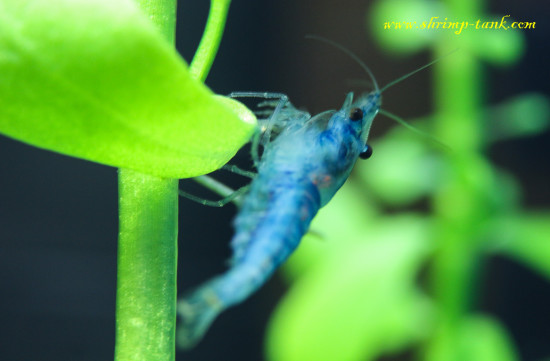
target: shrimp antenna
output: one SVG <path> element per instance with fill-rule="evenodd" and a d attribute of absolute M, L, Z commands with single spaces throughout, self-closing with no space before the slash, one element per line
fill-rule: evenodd
<path fill-rule="evenodd" d="M 372 72 L 359 58 L 359 57 L 349 50 L 341 45 L 337 43 L 323 37 L 312 35 L 306 35 L 305 38 L 308 39 L 312 39 L 324 42 L 338 49 L 347 55 L 360 65 L 362 69 L 366 71 L 375 87 L 375 91 L 380 92 L 378 84 Z"/>
<path fill-rule="evenodd" d="M 400 77 L 389 83 L 383 87 L 380 91 L 380 93 L 382 93 L 389 88 L 394 85 L 406 79 L 420 71 L 425 69 L 430 66 L 446 57 L 459 50 L 458 48 L 449 53 L 438 58 L 419 68 Z"/>
<path fill-rule="evenodd" d="M 431 141 L 436 144 L 441 148 L 450 153 L 452 153 L 452 149 L 447 145 L 435 137 L 430 134 L 423 131 L 413 126 L 406 121 L 400 117 L 394 114 L 384 110 L 380 109 L 379 111 L 381 115 L 383 115 L 395 121 L 406 128 Z"/>

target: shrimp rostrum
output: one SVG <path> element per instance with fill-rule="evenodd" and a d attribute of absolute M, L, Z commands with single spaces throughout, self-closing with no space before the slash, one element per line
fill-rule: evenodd
<path fill-rule="evenodd" d="M 231 241 L 233 255 L 230 269 L 205 283 L 178 302 L 178 312 L 183 322 L 178 332 L 178 343 L 185 348 L 190 348 L 200 339 L 218 314 L 227 308 L 241 302 L 258 289 L 293 252 L 308 229 L 311 221 L 321 207 L 327 204 L 348 177 L 357 159 L 369 157 L 373 150 L 366 143 L 373 119 L 380 109 L 381 97 L 380 91 L 376 85 L 376 90 L 355 100 L 352 92 L 348 94 L 340 110 L 324 112 L 312 117 L 308 113 L 297 110 L 289 104 L 271 117 L 268 124 L 283 125 L 273 140 L 263 138 L 263 154 L 257 165 L 257 173 L 243 198 L 239 212 L 234 221 L 235 234 Z"/>

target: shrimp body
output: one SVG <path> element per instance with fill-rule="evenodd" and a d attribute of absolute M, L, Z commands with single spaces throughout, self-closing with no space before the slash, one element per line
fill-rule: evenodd
<path fill-rule="evenodd" d="M 289 256 L 296 248 L 309 227 L 311 221 L 321 207 L 327 204 L 348 177 L 358 157 L 368 151 L 366 142 L 371 124 L 380 107 L 381 97 L 379 90 L 361 97 L 353 103 L 353 93 L 348 94 L 340 111 L 327 111 L 313 117 L 304 112 L 280 112 L 288 119 L 275 119 L 276 123 L 285 122 L 285 126 L 273 141 L 264 143 L 264 151 L 258 167 L 258 173 L 252 182 L 237 216 L 234 221 L 235 234 L 231 242 L 233 252 L 232 265 L 227 272 L 210 280 L 178 303 L 178 311 L 183 320 L 183 326 L 178 333 L 178 341 L 181 346 L 189 348 L 199 340 L 217 315 L 225 309 L 241 302 L 258 289 Z"/>

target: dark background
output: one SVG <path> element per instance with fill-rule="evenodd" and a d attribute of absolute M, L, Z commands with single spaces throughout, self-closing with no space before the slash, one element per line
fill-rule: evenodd
<path fill-rule="evenodd" d="M 116 169 L 40 150 L 0 136 L 0 336 L 0 360 L 109 360 L 113 358 L 117 231 L 117 180 Z M 234 0 L 231 6 L 224 38 L 207 83 L 215 92 L 224 94 L 237 90 L 286 92 L 297 106 L 305 106 L 313 113 L 340 106 L 346 92 L 346 79 L 365 78 L 361 70 L 340 53 L 317 42 L 303 40 L 306 34 L 325 36 L 351 49 L 372 68 L 379 82 L 383 84 L 430 61 L 428 51 L 403 59 L 383 53 L 366 31 L 365 18 L 370 3 L 366 1 L 329 1 L 282 0 L 276 1 Z M 520 265 L 504 259 L 493 258 L 487 266 L 485 284 L 490 285 L 482 296 L 480 308 L 499 317 L 509 329 L 524 361 L 534 361 L 550 354 L 550 311 L 550 283 Z M 263 289 L 240 306 L 228 311 L 217 320 L 202 343 L 193 351 L 177 354 L 180 360 L 261 360 L 265 325 L 270 313 L 285 288 L 276 276 Z M 507 68 L 487 68 L 487 103 L 498 103 L 516 94 L 532 91 L 549 93 L 548 70 L 548 20 L 541 15 L 550 13 L 546 2 L 530 0 L 521 2 L 495 1 L 489 6 L 489 12 L 512 15 L 517 20 L 537 22 L 537 30 L 525 31 L 528 51 L 518 64 Z M 213 209 L 182 200 L 180 204 L 180 238 L 179 289 L 184 290 L 223 270 L 225 261 L 229 256 L 230 222 L 235 212 L 235 208 Z M 548 209 L 550 205 L 549 131 L 536 137 L 504 143 L 491 149 L 491 157 L 501 167 L 514 174 L 523 186 L 525 206 Z M 384 108 L 410 119 L 430 112 L 430 71 L 424 71 L 384 95 Z M 177 47 L 188 61 L 200 38 L 208 10 L 208 2 L 187 0 L 180 3 Z M 375 124 L 373 137 L 381 136 L 392 123 L 381 120 Z M 227 179 L 236 187 L 239 180 Z"/>

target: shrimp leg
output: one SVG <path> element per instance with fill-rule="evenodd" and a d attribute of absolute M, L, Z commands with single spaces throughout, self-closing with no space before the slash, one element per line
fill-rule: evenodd
<path fill-rule="evenodd" d="M 215 207 L 224 207 L 227 203 L 232 202 L 236 204 L 234 205 L 240 206 L 241 202 L 239 198 L 248 191 L 248 186 L 243 186 L 227 196 L 217 201 L 207 200 L 193 195 L 184 191 L 179 190 L 179 195 L 195 202 L 206 206 Z"/>
<path fill-rule="evenodd" d="M 216 201 L 206 200 L 191 194 L 182 190 L 179 190 L 179 195 L 186 198 L 203 205 L 214 207 L 222 207 L 231 202 L 238 206 L 241 204 L 240 197 L 248 191 L 248 186 L 244 186 L 236 190 L 228 187 L 224 184 L 209 176 L 204 175 L 202 176 L 194 177 L 193 180 L 208 189 L 224 197 L 220 200 Z M 229 165 L 225 164 L 221 169 L 229 171 L 233 173 L 253 179 L 257 175 L 254 172 L 243 170 L 234 165 Z"/>
<path fill-rule="evenodd" d="M 215 201 L 207 200 L 184 191 L 180 189 L 179 191 L 179 195 L 200 204 L 212 207 L 224 207 L 227 203 L 232 202 L 239 207 L 241 205 L 241 201 L 240 197 L 248 191 L 249 186 L 244 186 L 236 190 L 231 188 L 209 176 L 205 175 L 193 178 L 193 180 L 208 189 L 223 196 L 222 200 Z"/>
<path fill-rule="evenodd" d="M 264 92 L 232 92 L 227 96 L 231 98 L 242 98 L 246 97 L 251 98 L 274 99 L 278 99 L 278 102 L 267 122 L 263 135 L 261 137 L 259 131 L 254 135 L 252 143 L 252 155 L 255 167 L 257 167 L 259 163 L 259 144 L 265 145 L 270 138 L 272 125 L 277 119 L 279 113 L 288 101 L 288 96 L 282 93 Z"/>
<path fill-rule="evenodd" d="M 249 171 L 244 170 L 240 168 L 235 165 L 231 165 L 227 164 L 223 166 L 222 167 L 221 169 L 232 172 L 233 173 L 253 179 L 256 175 L 256 173 Z"/>

